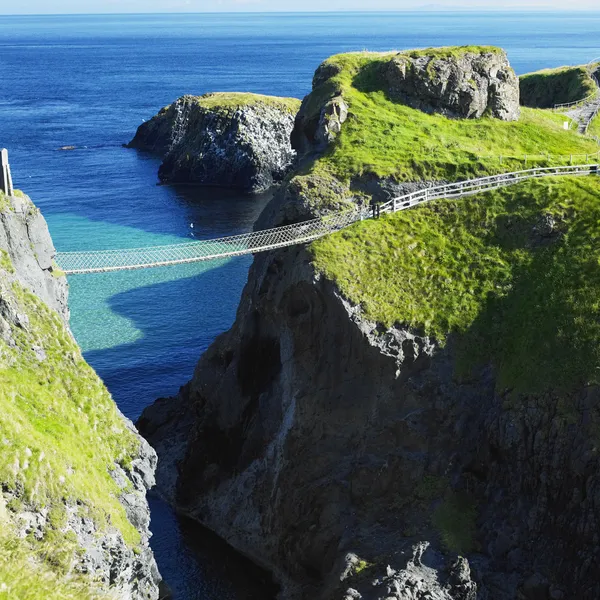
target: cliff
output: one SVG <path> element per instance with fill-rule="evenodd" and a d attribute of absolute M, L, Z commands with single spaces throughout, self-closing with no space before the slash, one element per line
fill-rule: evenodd
<path fill-rule="evenodd" d="M 595 93 L 597 88 L 586 66 L 577 66 L 573 67 L 562 67 L 554 69 L 545 69 L 537 72 L 526 74 L 520 77 L 520 84 L 521 102 L 524 106 L 542 108 L 551 108 L 558 104 L 574 102 L 581 100 Z"/>
<path fill-rule="evenodd" d="M 159 171 L 159 179 L 166 183 L 193 183 L 198 185 L 231 187 L 250 193 L 263 192 L 281 180 L 289 170 L 295 156 L 289 140 L 300 102 L 289 98 L 278 98 L 251 94 L 219 93 L 199 97 L 184 96 L 162 110 L 149 121 L 141 125 L 129 146 L 159 154 L 164 159 Z"/>
<path fill-rule="evenodd" d="M 84 360 L 67 326 L 67 281 L 54 262 L 55 251 L 43 217 L 28 197 L 18 193 L 12 197 L 0 196 L 0 445 L 0 594 L 9 598 L 49 599 L 106 597 L 107 592 L 123 600 L 157 599 L 160 578 L 149 544 L 149 510 L 145 498 L 146 490 L 154 484 L 155 453 L 117 409 L 104 385 Z"/>
<path fill-rule="evenodd" d="M 255 256 L 233 329 L 219 337 L 201 358 L 194 375 L 176 398 L 161 399 L 145 411 L 138 426 L 158 452 L 157 488 L 164 497 L 274 573 L 283 586 L 282 598 L 339 599 L 532 600 L 595 599 L 600 593 L 592 565 L 600 558 L 596 536 L 598 387 L 597 295 L 600 278 L 596 245 L 600 183 L 590 178 L 521 184 L 500 192 L 446 201 L 359 224 L 305 247 L 295 247 Z M 396 54 L 359 53 L 332 57 L 316 71 L 312 92 L 303 102 L 292 139 L 304 158 L 302 171 L 289 177 L 256 224 L 257 230 L 379 200 L 401 191 L 476 174 L 506 170 L 521 161 L 514 150 L 597 148 L 591 141 L 561 129 L 561 118 L 525 108 L 517 123 L 491 117 L 463 118 L 427 112 L 389 98 L 386 66 Z"/>

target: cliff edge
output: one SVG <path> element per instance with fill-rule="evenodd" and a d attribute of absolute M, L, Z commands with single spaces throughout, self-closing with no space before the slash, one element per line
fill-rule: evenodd
<path fill-rule="evenodd" d="M 12 196 L 0 195 L 0 447 L 0 594 L 10 598 L 105 598 L 107 593 L 124 600 L 157 600 L 160 577 L 149 544 L 149 511 L 144 494 L 154 483 L 156 454 L 120 413 L 103 384 L 83 358 L 68 328 L 67 281 L 54 262 L 55 251 L 43 216 L 27 196 L 17 192 Z"/>

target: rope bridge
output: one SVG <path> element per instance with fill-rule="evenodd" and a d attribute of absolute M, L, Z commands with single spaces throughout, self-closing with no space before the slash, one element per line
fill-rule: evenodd
<path fill-rule="evenodd" d="M 363 206 L 356 209 L 335 213 L 324 217 L 270 229 L 215 239 L 152 247 L 57 253 L 56 260 L 60 268 L 67 274 L 75 274 L 120 271 L 189 263 L 256 253 L 309 242 L 340 230 L 356 222 L 373 216 L 372 210 Z M 427 188 L 393 199 L 378 207 L 377 213 L 392 213 L 410 208 L 431 200 L 466 196 L 504 187 L 530 179 L 571 175 L 581 176 L 600 173 L 600 166 L 595 164 L 544 168 L 538 168 L 491 176 Z"/>

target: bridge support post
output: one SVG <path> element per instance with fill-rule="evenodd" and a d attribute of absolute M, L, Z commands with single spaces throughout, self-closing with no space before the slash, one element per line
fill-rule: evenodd
<path fill-rule="evenodd" d="M 8 159 L 8 152 L 5 148 L 0 151 L 0 190 L 9 196 L 13 195 L 14 191 L 11 174 L 10 167 Z"/>

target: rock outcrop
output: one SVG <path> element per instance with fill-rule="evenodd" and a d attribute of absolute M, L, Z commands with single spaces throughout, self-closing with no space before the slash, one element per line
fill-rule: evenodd
<path fill-rule="evenodd" d="M 452 118 L 480 118 L 485 115 L 507 121 L 517 121 L 520 113 L 519 102 L 519 81 L 509 63 L 505 52 L 495 48 L 471 49 L 467 47 L 446 52 L 442 49 L 425 50 L 411 53 L 401 53 L 393 57 L 386 66 L 387 93 L 391 99 L 426 112 L 439 113 Z"/>
<path fill-rule="evenodd" d="M 160 576 L 149 543 L 149 511 L 145 492 L 154 485 L 156 453 L 119 411 L 93 370 L 85 363 L 68 328 L 67 281 L 54 262 L 55 251 L 44 218 L 28 197 L 17 192 L 17 196 L 0 196 L 0 418 L 1 444 L 0 471 L 0 592 L 13 599 L 34 591 L 37 597 L 84 597 L 109 591 L 111 596 L 122 600 L 158 600 Z"/>
<path fill-rule="evenodd" d="M 295 158 L 290 139 L 296 113 L 300 105 L 299 101 L 293 99 L 231 93 L 227 94 L 210 94 L 200 97 L 184 96 L 162 110 L 149 121 L 141 125 L 129 146 L 159 154 L 164 159 L 159 171 L 159 179 L 166 183 L 191 183 L 199 185 L 237 188 L 248 193 L 263 192 L 281 180 L 289 170 Z"/>
<path fill-rule="evenodd" d="M 554 69 L 547 69 L 523 75 L 519 78 L 520 87 L 521 105 L 537 108 L 552 108 L 557 104 L 577 102 L 595 93 L 597 88 L 588 66 L 575 66 L 571 67 L 562 67 Z"/>
<path fill-rule="evenodd" d="M 58 276 L 60 272 L 54 260 L 56 253 L 45 220 L 38 209 L 28 197 L 17 191 L 14 196 L 0 196 L 0 248 L 6 251 L 21 283 L 28 288 L 61 316 L 66 323 L 68 319 L 68 306 L 67 302 L 68 290 L 66 278 Z"/>

